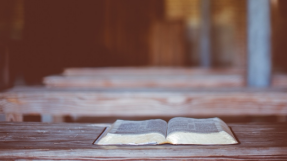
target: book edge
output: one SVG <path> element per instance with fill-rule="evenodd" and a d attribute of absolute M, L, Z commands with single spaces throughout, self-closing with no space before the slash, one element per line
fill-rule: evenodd
<path fill-rule="evenodd" d="M 94 140 L 92 144 L 95 145 L 100 145 L 98 143 L 103 137 L 107 135 L 107 133 L 111 130 L 112 126 L 109 126 L 105 127 L 105 129 L 101 132 L 103 133 L 100 133 L 98 137 Z"/>

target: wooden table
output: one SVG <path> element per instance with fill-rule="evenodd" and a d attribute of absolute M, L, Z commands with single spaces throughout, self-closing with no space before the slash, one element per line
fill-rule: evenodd
<path fill-rule="evenodd" d="M 170 145 L 148 146 L 100 146 L 92 145 L 92 143 L 102 131 L 106 125 L 102 124 L 72 124 L 26 123 L 16 123 L 2 122 L 0 125 L 0 158 L 4 160 L 13 159 L 44 159 L 85 160 L 102 160 L 106 159 L 121 160 L 147 159 L 158 160 L 171 160 L 178 159 L 183 160 L 187 159 L 204 160 L 239 160 L 243 159 L 254 160 L 268 160 L 272 159 L 283 160 L 287 160 L 287 124 L 260 124 L 256 123 L 250 124 L 229 124 L 240 143 L 239 145 L 217 145 L 213 146 L 183 145 L 178 146 Z"/>

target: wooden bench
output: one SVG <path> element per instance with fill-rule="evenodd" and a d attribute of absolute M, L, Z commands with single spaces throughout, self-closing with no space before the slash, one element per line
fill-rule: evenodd
<path fill-rule="evenodd" d="M 139 146 L 102 146 L 92 145 L 92 143 L 100 134 L 106 125 L 102 124 L 71 124 L 63 123 L 59 124 L 41 123 L 14 123 L 0 122 L 0 158 L 4 160 L 15 160 L 19 159 L 36 160 L 51 160 L 55 159 L 64 160 L 218 160 L 229 160 L 233 161 L 238 160 L 287 160 L 287 124 L 264 124 L 260 123 L 252 124 L 228 124 L 241 144 L 235 145 L 175 145 Z"/>
<path fill-rule="evenodd" d="M 49 87 L 65 88 L 69 87 L 88 88 L 99 88 L 103 87 L 110 88 L 138 88 L 151 87 L 176 88 L 180 87 L 199 88 L 211 88 L 234 87 L 245 87 L 245 80 L 243 75 L 238 75 L 232 74 L 234 75 L 181 75 L 147 76 L 136 76 L 132 75 L 120 76 L 49 76 L 44 78 L 44 84 Z M 283 75 L 275 75 L 272 79 L 271 87 L 283 88 L 287 88 L 287 76 Z"/>
<path fill-rule="evenodd" d="M 236 68 L 215 68 L 210 69 L 206 68 L 198 68 L 192 67 L 194 68 L 186 67 L 104 67 L 100 68 L 68 68 L 64 70 L 63 75 L 68 76 L 105 76 L 109 75 L 118 76 L 132 75 L 139 76 L 143 76 L 171 75 L 205 75 L 220 74 L 218 75 L 224 74 L 222 75 L 229 74 L 244 74 L 244 70 Z"/>
<path fill-rule="evenodd" d="M 63 89 L 38 87 L 16 88 L 0 94 L 0 111 L 6 115 L 6 121 L 22 121 L 22 115 L 27 114 L 38 114 L 43 116 L 43 118 L 52 118 L 52 116 L 76 116 L 127 117 L 154 116 L 170 117 L 179 116 L 201 117 L 224 116 L 277 116 L 286 118 L 287 112 L 287 93 L 285 89 L 260 89 L 238 88 L 202 89 L 183 88 L 171 89 L 162 88 L 142 89 L 71 89 L 73 88 Z"/>
<path fill-rule="evenodd" d="M 52 76 L 44 79 L 48 87 L 31 88 L 16 88 L 1 94 L 0 95 L 0 109 L 5 116 L 5 120 L 10 121 L 23 121 L 23 115 L 30 114 L 41 115 L 44 122 L 61 122 L 63 116 L 81 116 L 104 117 L 150 117 L 159 116 L 163 117 L 184 116 L 200 117 L 217 116 L 277 116 L 279 121 L 286 121 L 287 109 L 287 92 L 286 88 L 281 88 L 287 85 L 286 76 L 274 76 L 273 87 L 269 89 L 249 89 L 244 87 L 243 71 L 238 69 L 217 69 L 187 68 L 154 68 L 140 67 L 138 68 L 77 68 L 66 69 L 62 76 Z"/>
<path fill-rule="evenodd" d="M 140 68 L 76 68 L 66 69 L 62 75 L 58 76 L 49 76 L 44 78 L 44 85 L 51 87 L 73 87 L 98 88 L 102 87 L 111 88 L 115 87 L 118 88 L 135 88 L 152 87 L 175 88 L 181 87 L 198 88 L 207 88 L 238 87 L 245 87 L 245 79 L 243 70 L 237 69 L 212 69 L 190 68 L 145 68 Z M 272 87 L 279 87 L 277 88 L 287 87 L 287 75 L 275 74 L 272 79 Z"/>

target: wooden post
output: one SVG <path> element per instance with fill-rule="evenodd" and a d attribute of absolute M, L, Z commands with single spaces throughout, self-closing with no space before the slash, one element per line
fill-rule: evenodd
<path fill-rule="evenodd" d="M 211 51 L 210 38 L 211 40 L 210 32 L 211 28 L 210 23 L 210 0 L 201 0 L 201 19 L 200 38 L 200 50 L 199 48 L 200 54 L 200 64 L 202 67 L 209 68 L 211 65 Z"/>
<path fill-rule="evenodd" d="M 271 33 L 270 26 L 271 26 L 270 21 L 270 0 L 248 0 L 248 57 L 248 61 L 247 80 L 248 86 L 253 87 L 269 87 L 271 80 L 271 46 L 270 37 Z"/>

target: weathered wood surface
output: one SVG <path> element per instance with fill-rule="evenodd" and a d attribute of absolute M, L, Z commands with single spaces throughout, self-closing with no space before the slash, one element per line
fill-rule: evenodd
<path fill-rule="evenodd" d="M 0 94 L 0 112 L 7 113 L 34 114 L 68 115 L 91 116 L 180 116 L 263 116 L 278 115 L 282 116 L 287 114 L 287 93 L 286 89 L 250 89 L 246 88 L 232 89 L 227 88 L 217 89 L 168 89 L 116 89 L 74 89 L 34 88 L 16 88 Z"/>
<path fill-rule="evenodd" d="M 171 87 L 175 88 L 180 87 L 205 88 L 218 87 L 218 88 L 227 87 L 244 87 L 246 81 L 242 70 L 238 69 L 215 69 L 215 70 L 196 68 L 192 69 L 184 68 L 143 68 L 76 68 L 66 69 L 63 76 L 50 76 L 44 78 L 44 84 L 50 87 L 84 87 L 88 88 L 93 87 L 125 87 L 129 88 L 148 87 Z M 287 87 L 287 75 L 277 75 L 279 74 L 273 76 L 272 83 L 272 87 Z"/>
<path fill-rule="evenodd" d="M 103 160 L 107 159 L 118 160 L 133 160 L 140 159 L 163 160 L 185 160 L 189 159 L 202 160 L 240 160 L 244 159 L 251 160 L 287 160 L 287 124 L 264 124 L 260 123 L 252 124 L 229 124 L 240 144 L 236 145 L 212 145 L 208 146 L 194 145 L 168 145 L 146 146 L 102 146 L 92 145 L 92 143 L 103 130 L 105 124 L 59 124 L 37 123 L 6 123 L 2 122 L 0 125 L 0 158 L 4 160 L 11 159 L 44 159 L 85 160 Z"/>
<path fill-rule="evenodd" d="M 190 76 L 186 75 L 168 76 L 133 76 L 128 76 L 50 76 L 44 78 L 44 84 L 49 87 L 75 87 L 88 88 L 92 87 L 97 88 L 101 87 L 114 88 L 120 87 L 123 88 L 154 87 L 170 87 L 174 88 L 181 87 L 204 88 L 208 88 L 215 87 L 213 88 L 232 87 L 245 87 L 245 81 L 244 76 L 238 75 L 202 75 Z M 275 75 L 272 80 L 272 87 L 287 87 L 287 76 L 283 75 Z"/>
<path fill-rule="evenodd" d="M 178 76 L 129 76 L 50 76 L 44 78 L 44 85 L 51 87 L 87 87 L 85 88 L 92 87 L 124 87 L 128 88 L 143 87 L 198 87 L 229 87 L 244 86 L 244 82 L 239 75 L 219 75 L 197 76 L 190 76 L 184 75 Z"/>
<path fill-rule="evenodd" d="M 234 68 L 230 69 L 222 68 L 215 69 L 197 68 L 192 68 L 172 67 L 105 67 L 101 68 L 68 68 L 64 70 L 63 75 L 68 76 L 94 76 L 111 75 L 116 76 L 133 75 L 137 75 L 135 76 L 142 75 L 150 76 L 153 75 L 182 75 L 187 74 L 185 75 L 204 74 L 243 74 L 243 70 L 241 69 Z"/>

